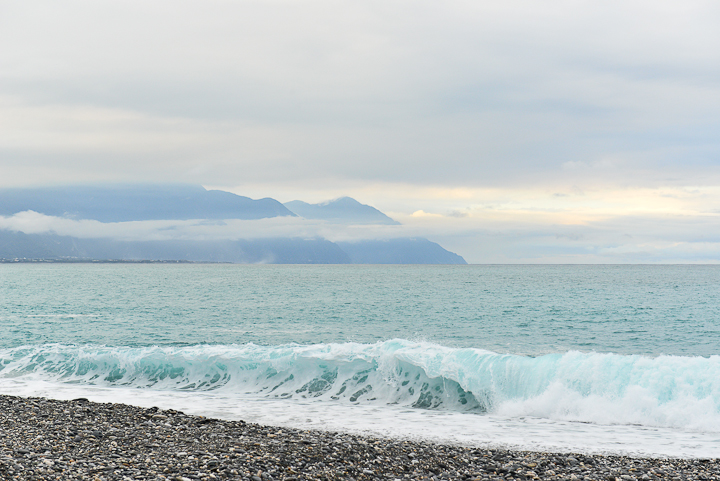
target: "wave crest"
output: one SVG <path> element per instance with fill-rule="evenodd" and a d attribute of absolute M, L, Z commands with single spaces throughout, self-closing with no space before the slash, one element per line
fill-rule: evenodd
<path fill-rule="evenodd" d="M 491 413 L 513 417 L 529 416 L 587 422 L 651 425 L 720 432 L 720 357 L 639 356 L 572 352 L 534 357 L 504 355 L 477 349 L 454 349 L 427 343 L 392 340 L 370 344 L 344 343 L 305 346 L 209 345 L 134 348 L 48 344 L 0 350 L 0 378 L 22 378 L 92 385 L 132 387 L 142 389 L 195 391 L 221 390 L 224 394 L 251 395 L 322 402 L 395 404 L 415 408 Z"/>

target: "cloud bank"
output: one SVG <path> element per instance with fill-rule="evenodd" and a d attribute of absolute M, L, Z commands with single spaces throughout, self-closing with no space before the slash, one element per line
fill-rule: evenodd
<path fill-rule="evenodd" d="M 454 252 L 464 253 L 469 263 L 720 263 L 720 213 L 709 213 L 703 216 L 669 215 L 663 214 L 618 217 L 608 216 L 587 217 L 569 222 L 563 212 L 521 211 L 499 213 L 489 209 L 473 209 L 458 215 L 455 211 L 443 214 L 418 211 L 401 219 L 404 225 L 344 225 L 330 222 L 287 217 L 252 220 L 217 220 L 147 221 L 104 223 L 92 220 L 79 220 L 49 216 L 30 211 L 0 218 L 0 228 L 30 234 L 50 233 L 83 238 L 103 238 L 128 241 L 157 240 L 224 240 L 284 238 L 327 239 L 334 242 L 339 241 L 425 237 Z"/>
<path fill-rule="evenodd" d="M 0 110 L 2 171 L 6 184 L 56 180 L 189 180 L 230 187 L 257 182 L 287 182 L 303 185 L 324 181 L 402 182 L 456 186 L 536 185 L 540 183 L 629 184 L 646 186 L 718 183 L 718 110 L 720 106 L 720 30 L 720 9 L 711 2 L 630 1 L 588 2 L 511 0 L 504 2 L 352 2 L 270 0 L 264 2 L 186 1 L 99 3 L 86 0 L 73 0 L 60 6 L 45 0 L 4 5 L 0 25 Z"/>
<path fill-rule="evenodd" d="M 315 202 L 347 194 L 371 204 L 406 224 L 396 232 L 426 236 L 476 262 L 713 261 L 717 260 L 716 219 L 720 206 L 720 5 L 701 0 L 568 1 L 387 1 L 335 2 L 328 0 L 97 2 L 39 0 L 3 3 L 0 9 L 0 186 L 113 182 L 193 182 L 250 196 Z M 253 224 L 73 225 L 61 219 L 11 219 L 2 224 L 35 223 L 62 232 L 162 235 L 249 235 L 253 232 L 348 238 L 367 235 L 368 230 L 300 222 L 296 225 Z M 392 229 L 371 235 L 396 235 Z"/>

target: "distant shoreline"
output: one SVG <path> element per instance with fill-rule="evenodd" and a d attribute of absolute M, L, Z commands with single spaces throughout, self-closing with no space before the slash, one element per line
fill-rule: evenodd
<path fill-rule="evenodd" d="M 191 416 L 175 410 L 146 409 L 122 404 L 89 402 L 86 398 L 69 401 L 0 395 L 0 477 L 7 479 L 96 479 L 107 481 L 131 478 L 138 480 L 174 479 L 179 481 L 218 479 L 260 481 L 312 479 L 327 480 L 421 479 L 426 480 L 485 480 L 530 479 L 554 480 L 558 479 L 631 480 L 665 479 L 720 480 L 720 459 L 672 459 L 515 451 L 437 444 L 399 439 L 386 439 L 341 433 L 292 429 Z"/>

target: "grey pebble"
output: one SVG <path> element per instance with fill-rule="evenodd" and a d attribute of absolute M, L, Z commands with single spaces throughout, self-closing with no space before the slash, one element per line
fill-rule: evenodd
<path fill-rule="evenodd" d="M 399 480 L 560 480 L 663 480 L 667 479 L 698 480 L 720 480 L 720 462 L 716 459 L 664 459 L 513 451 L 472 447 L 442 445 L 398 439 L 378 439 L 347 434 L 262 426 L 238 421 L 223 421 L 155 408 L 145 409 L 128 405 L 91 403 L 86 399 L 66 401 L 0 396 L 0 480 L 90 480 L 97 481 L 154 480 L 201 481 L 220 480 L 271 481 L 326 480 L 369 481 L 378 479 Z"/>

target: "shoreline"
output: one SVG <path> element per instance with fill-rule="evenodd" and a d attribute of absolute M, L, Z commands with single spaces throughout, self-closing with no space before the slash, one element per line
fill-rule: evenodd
<path fill-rule="evenodd" d="M 0 478 L 28 480 L 176 480 L 180 481 L 222 479 L 259 481 L 315 479 L 332 480 L 414 479 L 455 480 L 486 480 L 513 479 L 626 481 L 655 479 L 720 480 L 720 459 L 635 458 L 626 456 L 517 451 L 459 446 L 331 432 L 272 427 L 238 421 L 228 421 L 190 415 L 177 411 L 109 403 L 95 403 L 82 399 L 68 401 L 0 395 Z"/>

